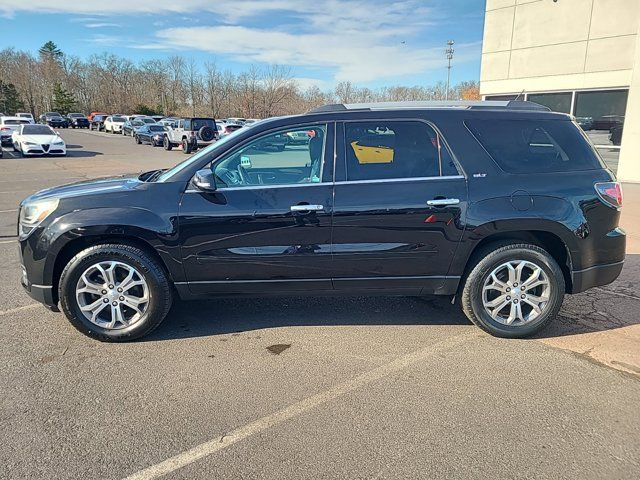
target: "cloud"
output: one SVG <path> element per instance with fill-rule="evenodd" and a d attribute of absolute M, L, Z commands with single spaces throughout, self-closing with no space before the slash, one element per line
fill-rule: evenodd
<path fill-rule="evenodd" d="M 122 28 L 122 25 L 114 23 L 111 23 L 104 22 L 100 23 L 86 23 L 84 26 L 88 28 Z"/>
<path fill-rule="evenodd" d="M 322 90 L 326 90 L 333 87 L 332 82 L 325 80 L 316 78 L 304 77 L 295 77 L 291 80 L 298 85 L 301 90 L 306 90 L 311 87 L 316 86 Z"/>
<path fill-rule="evenodd" d="M 307 67 L 324 67 L 332 70 L 336 81 L 347 80 L 355 82 L 367 82 L 383 79 L 389 79 L 418 74 L 429 69 L 442 68 L 446 63 L 442 48 L 425 48 L 420 45 L 412 47 L 402 43 L 384 29 L 346 32 L 326 31 L 319 33 L 294 33 L 234 26 L 190 27 L 165 29 L 157 33 L 159 44 L 174 48 L 206 51 L 231 57 L 237 61 Z M 457 44 L 457 62 L 465 61 L 479 54 L 479 44 Z"/>

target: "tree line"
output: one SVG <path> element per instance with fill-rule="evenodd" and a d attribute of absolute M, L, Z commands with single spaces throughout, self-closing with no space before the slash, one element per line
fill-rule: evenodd
<path fill-rule="evenodd" d="M 0 50 L 0 112 L 9 113 L 27 111 L 37 115 L 47 111 L 58 111 L 65 114 L 71 111 L 89 112 L 94 111 L 118 112 L 124 114 L 141 113 L 145 114 L 209 116 L 218 118 L 235 117 L 258 118 L 299 113 L 324 104 L 382 101 L 443 100 L 448 95 L 443 81 L 431 86 L 393 86 L 376 89 L 359 87 L 347 81 L 340 82 L 330 91 L 323 91 L 317 86 L 302 87 L 292 76 L 290 69 L 277 65 L 260 68 L 251 64 L 244 72 L 236 73 L 219 67 L 214 60 L 201 62 L 175 54 L 163 60 L 158 59 L 135 62 L 114 54 L 104 53 L 84 59 L 63 53 L 53 42 L 46 42 L 36 54 L 11 48 Z M 449 99 L 479 99 L 477 81 L 466 81 L 450 88 Z"/>

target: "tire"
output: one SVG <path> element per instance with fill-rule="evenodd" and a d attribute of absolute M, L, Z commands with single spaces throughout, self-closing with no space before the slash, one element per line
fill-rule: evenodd
<path fill-rule="evenodd" d="M 173 147 L 167 136 L 163 137 L 163 148 L 167 151 L 173 150 L 172 149 Z"/>
<path fill-rule="evenodd" d="M 565 282 L 563 273 L 554 258 L 545 250 L 535 245 L 513 242 L 513 243 L 491 246 L 475 255 L 476 259 L 463 282 L 461 304 L 464 314 L 478 327 L 495 336 L 507 338 L 522 338 L 530 336 L 544 329 L 557 315 L 562 305 L 565 291 Z M 491 277 L 491 273 L 496 273 L 496 277 L 503 282 L 504 287 L 502 291 L 491 288 L 486 291 L 487 302 L 496 301 L 500 304 L 506 303 L 495 319 L 484 305 L 484 288 L 486 283 L 495 284 Z M 526 281 L 535 275 L 534 266 L 542 269 L 536 278 L 540 280 L 546 280 L 546 284 L 521 290 L 523 285 L 536 283 Z M 513 261 L 514 277 L 518 281 L 517 269 L 522 268 L 522 282 L 510 282 L 506 275 L 510 269 L 504 265 Z M 539 304 L 540 313 L 535 313 L 529 302 L 534 298 L 549 298 Z M 515 311 L 521 311 L 522 321 L 518 317 L 509 324 L 509 319 Z M 497 307 L 491 312 L 495 314 Z"/>
<path fill-rule="evenodd" d="M 192 145 L 188 141 L 187 139 L 183 139 L 182 144 L 182 150 L 184 154 L 190 154 L 192 151 Z"/>
<path fill-rule="evenodd" d="M 146 252 L 136 247 L 116 244 L 102 244 L 85 249 L 72 258 L 62 272 L 59 284 L 59 296 L 62 308 L 70 323 L 83 334 L 101 341 L 120 342 L 132 340 L 145 336 L 159 326 L 169 312 L 172 302 L 172 288 L 162 267 Z M 83 313 L 76 295 L 76 289 L 83 274 L 94 265 L 101 262 L 118 262 L 119 265 L 134 269 L 139 276 L 146 282 L 148 303 L 140 309 L 144 312 L 130 325 L 117 328 L 107 328 L 92 322 Z M 93 297 L 100 301 L 100 295 Z M 108 308 L 104 308 L 105 315 Z M 112 319 L 110 311 L 108 317 Z"/>
<path fill-rule="evenodd" d="M 135 138 L 136 143 L 140 145 L 142 143 L 139 136 L 136 135 Z"/>

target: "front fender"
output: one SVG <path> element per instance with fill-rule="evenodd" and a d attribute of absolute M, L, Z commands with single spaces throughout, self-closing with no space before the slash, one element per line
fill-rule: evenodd
<path fill-rule="evenodd" d="M 72 211 L 57 218 L 50 224 L 46 226 L 40 234 L 31 236 L 23 247 L 32 249 L 29 256 L 33 259 L 33 271 L 29 273 L 41 284 L 52 285 L 56 260 L 61 251 L 73 241 L 81 238 L 85 240 L 95 237 L 96 241 L 106 237 L 111 238 L 118 237 L 134 239 L 148 245 L 157 252 L 174 280 L 182 279 L 183 275 L 177 239 L 177 220 L 175 216 L 162 217 L 148 210 L 137 207 L 109 207 Z M 30 240 L 37 239 L 34 245 Z"/>

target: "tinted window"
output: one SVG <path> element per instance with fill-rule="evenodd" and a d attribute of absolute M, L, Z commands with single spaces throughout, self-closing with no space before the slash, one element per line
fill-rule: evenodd
<path fill-rule="evenodd" d="M 588 170 L 602 168 L 599 160 L 593 149 L 576 126 L 571 121 L 555 120 L 496 120 L 489 121 L 470 120 L 465 123 L 480 143 L 502 169 L 511 173 L 540 173 Z"/>
<path fill-rule="evenodd" d="M 115 116 L 113 118 L 112 116 L 112 121 L 115 122 L 125 122 L 125 119 L 123 117 Z"/>
<path fill-rule="evenodd" d="M 431 177 L 443 175 L 457 175 L 457 171 L 450 154 L 438 134 L 426 123 L 415 121 L 375 121 L 371 122 L 345 122 L 345 139 L 347 180 L 370 180 Z"/>
<path fill-rule="evenodd" d="M 164 131 L 164 127 L 161 125 L 151 125 L 147 128 L 152 132 L 162 132 Z"/>
<path fill-rule="evenodd" d="M 7 125 L 18 125 L 27 124 L 31 123 L 27 120 L 7 119 L 8 120 L 4 120 L 4 124 Z"/>
<path fill-rule="evenodd" d="M 317 183 L 321 182 L 322 176 L 326 130 L 326 124 L 285 129 L 277 132 L 266 134 L 253 140 L 230 155 L 217 162 L 214 168 L 217 183 L 223 187 L 239 187 L 263 185 L 275 185 Z M 304 136 L 305 140 L 292 143 L 290 139 L 291 135 Z"/>

